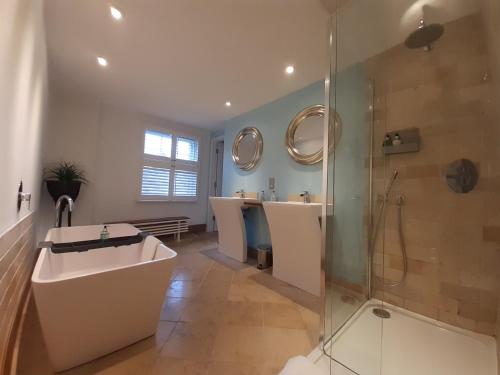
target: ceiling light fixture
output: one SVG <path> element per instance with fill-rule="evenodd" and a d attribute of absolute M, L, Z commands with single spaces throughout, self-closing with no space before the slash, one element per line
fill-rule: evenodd
<path fill-rule="evenodd" d="M 108 66 L 108 61 L 103 57 L 97 57 L 97 62 L 100 66 L 104 67 Z"/>
<path fill-rule="evenodd" d="M 226 101 L 225 104 L 226 107 L 231 107 L 231 102 L 230 101 Z"/>
<path fill-rule="evenodd" d="M 112 6 L 110 6 L 110 12 L 112 17 L 116 20 L 121 20 L 123 17 L 123 15 L 121 11 L 116 8 Z"/>
<path fill-rule="evenodd" d="M 294 66 L 290 65 L 288 66 L 287 66 L 285 70 L 286 74 L 290 75 L 294 73 Z"/>

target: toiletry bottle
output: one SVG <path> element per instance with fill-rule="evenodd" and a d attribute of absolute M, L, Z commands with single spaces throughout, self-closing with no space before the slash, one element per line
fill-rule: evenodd
<path fill-rule="evenodd" d="M 276 198 L 275 190 L 271 190 L 271 195 L 270 200 L 273 201 L 277 201 L 277 196 Z"/>
<path fill-rule="evenodd" d="M 263 189 L 260 194 L 260 201 L 262 201 L 260 202 L 265 201 L 265 192 Z"/>
<path fill-rule="evenodd" d="M 394 146 L 398 146 L 402 144 L 402 141 L 399 134 L 397 132 L 394 136 L 394 138 L 392 142 L 393 147 Z"/>
<path fill-rule="evenodd" d="M 386 135 L 383 142 L 383 146 L 392 146 L 393 144 L 393 142 L 391 136 L 388 134 L 386 134 Z"/>
<path fill-rule="evenodd" d="M 100 234 L 100 238 L 101 240 L 105 240 L 109 239 L 109 237 L 110 235 L 106 225 L 105 225 L 103 229 Z"/>

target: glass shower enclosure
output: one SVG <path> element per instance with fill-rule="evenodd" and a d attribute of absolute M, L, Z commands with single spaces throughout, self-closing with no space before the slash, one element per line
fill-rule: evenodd
<path fill-rule="evenodd" d="M 330 136 L 325 132 L 323 180 L 326 197 L 323 214 L 324 280 L 322 350 L 331 360 L 331 373 L 368 375 L 459 374 L 497 374 L 496 340 L 500 282 L 500 118 L 497 114 L 500 71 L 500 3 L 492 0 L 397 0 L 341 0 L 331 18 L 329 40 L 330 71 L 326 79 L 327 124 L 340 117 L 342 133 Z M 326 152 L 334 144 L 334 152 Z"/>

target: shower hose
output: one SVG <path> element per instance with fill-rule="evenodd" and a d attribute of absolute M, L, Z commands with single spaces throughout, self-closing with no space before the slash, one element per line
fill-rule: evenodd
<path fill-rule="evenodd" d="M 401 250 L 403 261 L 403 273 L 401 277 L 398 281 L 390 282 L 384 281 L 384 286 L 393 287 L 398 286 L 404 282 L 406 278 L 408 269 L 408 262 L 406 249 L 406 245 L 404 235 L 402 227 L 402 207 L 404 203 L 404 198 L 401 194 L 396 200 L 397 212 L 397 224 L 398 234 Z M 380 222 L 385 212 L 386 203 L 389 197 L 385 196 L 382 201 L 379 213 L 374 230 L 374 235 L 372 241 L 372 254 L 373 254 L 378 233 Z"/>

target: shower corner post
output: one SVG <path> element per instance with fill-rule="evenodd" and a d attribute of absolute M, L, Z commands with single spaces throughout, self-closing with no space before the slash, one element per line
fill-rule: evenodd
<path fill-rule="evenodd" d="M 325 346 L 330 339 L 333 332 L 326 332 L 327 328 L 326 320 L 327 296 L 327 242 L 328 217 L 333 215 L 333 206 L 329 209 L 329 177 L 334 181 L 334 175 L 328 173 L 329 165 L 335 161 L 335 149 L 330 155 L 329 151 L 331 142 L 335 143 L 335 139 L 329 139 L 329 126 L 332 108 L 331 104 L 335 97 L 332 93 L 332 87 L 334 91 L 336 86 L 332 84 L 336 73 L 337 64 L 336 47 L 336 13 L 328 17 L 327 34 L 327 53 L 328 59 L 327 70 L 325 73 L 325 110 L 323 133 L 323 154 L 322 177 L 322 207 L 321 218 L 322 222 L 321 231 L 321 276 L 320 284 L 321 288 L 320 299 L 321 304 L 320 309 L 320 330 L 318 339 L 322 352 L 325 352 Z M 335 138 L 335 131 L 332 136 Z"/>
<path fill-rule="evenodd" d="M 368 187 L 368 216 L 366 236 L 367 240 L 366 248 L 367 252 L 367 259 L 366 270 L 367 280 L 366 284 L 367 288 L 367 296 L 368 302 L 372 297 L 372 272 L 373 248 L 376 244 L 372 242 L 373 218 L 373 159 L 374 137 L 374 128 L 375 124 L 374 107 L 375 103 L 374 96 L 374 82 L 373 78 L 368 78 L 368 90 L 367 94 L 368 98 L 368 108 L 369 112 L 368 121 L 369 156 Z"/>

